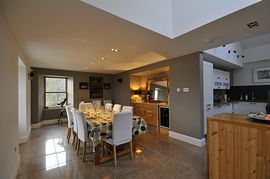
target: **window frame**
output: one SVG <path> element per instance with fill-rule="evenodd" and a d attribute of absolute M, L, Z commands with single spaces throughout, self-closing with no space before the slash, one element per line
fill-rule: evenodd
<path fill-rule="evenodd" d="M 49 93 L 65 93 L 66 95 L 67 101 L 66 99 L 66 104 L 68 104 L 68 86 L 67 88 L 68 82 L 67 83 L 68 79 L 67 77 L 49 76 L 44 76 L 44 109 L 57 109 L 61 108 L 60 106 L 50 107 L 46 106 L 46 94 Z M 65 79 L 65 92 L 46 92 L 46 79 L 48 78 L 63 79 Z"/>

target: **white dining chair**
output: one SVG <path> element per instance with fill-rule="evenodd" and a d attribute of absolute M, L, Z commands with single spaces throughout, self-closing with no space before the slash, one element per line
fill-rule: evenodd
<path fill-rule="evenodd" d="M 75 152 L 77 149 L 77 145 L 78 141 L 77 137 L 78 131 L 78 124 L 77 119 L 75 113 L 75 111 L 79 111 L 74 109 L 71 111 L 73 115 L 73 138 L 72 145 L 76 144 L 75 145 Z"/>
<path fill-rule="evenodd" d="M 89 110 L 93 108 L 93 107 L 92 103 L 84 103 L 84 108 L 85 110 Z"/>
<path fill-rule="evenodd" d="M 128 111 L 132 113 L 133 115 L 133 107 L 131 106 L 123 106 L 122 111 L 123 112 L 127 112 Z"/>
<path fill-rule="evenodd" d="M 121 112 L 122 105 L 118 104 L 115 104 L 113 107 L 113 112 L 118 113 L 116 112 Z"/>
<path fill-rule="evenodd" d="M 79 103 L 79 109 L 80 111 L 84 110 L 84 103 L 86 102 L 82 101 Z"/>
<path fill-rule="evenodd" d="M 118 112 L 120 113 L 115 113 L 112 122 L 112 138 L 108 139 L 105 140 L 105 142 L 113 146 L 114 159 L 115 167 L 117 166 L 117 159 L 116 146 L 118 146 L 126 143 L 130 143 L 131 160 L 132 159 L 133 161 L 133 156 L 132 137 L 132 113 L 130 112 Z"/>
<path fill-rule="evenodd" d="M 68 143 L 69 143 L 71 135 L 71 134 L 74 130 L 73 131 L 74 126 L 73 115 L 71 109 L 72 111 L 72 109 L 71 105 L 69 105 L 65 107 L 66 109 L 67 116 L 68 122 L 68 126 L 67 137 Z"/>
<path fill-rule="evenodd" d="M 113 104 L 111 103 L 106 103 L 105 107 L 105 111 L 112 111 Z"/>
<path fill-rule="evenodd" d="M 87 142 L 89 145 L 91 142 L 91 141 L 88 135 L 88 132 L 86 120 L 83 112 L 79 111 L 76 111 L 74 112 L 77 120 L 78 126 L 78 140 L 77 153 L 78 156 L 80 148 L 80 144 L 82 141 L 84 145 L 83 150 L 83 155 L 82 160 L 85 161 L 85 155 L 87 146 Z"/>
<path fill-rule="evenodd" d="M 93 107 L 100 108 L 101 106 L 101 100 L 94 100 L 92 101 Z"/>
<path fill-rule="evenodd" d="M 103 104 L 105 107 L 107 103 L 111 103 L 112 105 L 112 100 L 103 100 Z"/>

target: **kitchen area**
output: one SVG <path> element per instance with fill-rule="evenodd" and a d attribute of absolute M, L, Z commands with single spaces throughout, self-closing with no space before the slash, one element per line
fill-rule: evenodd
<path fill-rule="evenodd" d="M 270 77 L 270 35 L 268 34 L 261 37 L 253 38 L 208 50 L 204 52 L 203 72 L 204 116 L 204 131 L 207 141 L 207 148 L 208 170 L 209 178 L 270 178 L 270 114 L 268 103 L 269 103 Z"/>
<path fill-rule="evenodd" d="M 170 89 L 169 84 L 169 66 L 154 69 L 133 74 L 130 77 L 130 102 L 133 107 L 134 115 L 140 116 L 146 120 L 147 124 L 157 129 L 157 132 L 163 134 L 168 135 L 169 131 L 169 93 Z"/>

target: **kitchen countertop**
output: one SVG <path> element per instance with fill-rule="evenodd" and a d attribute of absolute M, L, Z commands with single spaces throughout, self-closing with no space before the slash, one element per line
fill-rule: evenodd
<path fill-rule="evenodd" d="M 153 102 L 134 102 L 132 103 L 139 104 L 147 104 L 161 106 L 169 106 L 169 104 L 167 103 L 161 103 L 155 102 L 157 103 Z"/>
<path fill-rule="evenodd" d="M 216 107 L 226 105 L 233 103 L 243 102 L 256 103 L 267 103 L 267 101 L 263 100 L 246 100 L 248 101 L 242 100 L 233 100 L 226 102 L 214 103 L 214 106 L 218 106 Z"/>
<path fill-rule="evenodd" d="M 246 116 L 238 114 L 221 113 L 213 116 L 209 116 L 207 119 L 209 120 L 207 121 L 215 121 L 228 123 L 240 125 L 250 126 L 260 128 L 265 128 L 270 129 L 270 124 L 255 122 L 251 120 L 251 119 Z"/>

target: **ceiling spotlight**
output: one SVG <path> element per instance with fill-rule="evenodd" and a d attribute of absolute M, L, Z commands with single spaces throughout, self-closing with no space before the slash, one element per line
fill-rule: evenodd
<path fill-rule="evenodd" d="M 101 60 L 105 60 L 105 58 L 103 57 L 99 57 L 96 59 Z"/>
<path fill-rule="evenodd" d="M 119 49 L 111 48 L 110 47 L 110 51 L 113 52 L 119 52 Z"/>
<path fill-rule="evenodd" d="M 90 62 L 89 65 L 93 66 L 97 65 L 97 62 Z"/>

